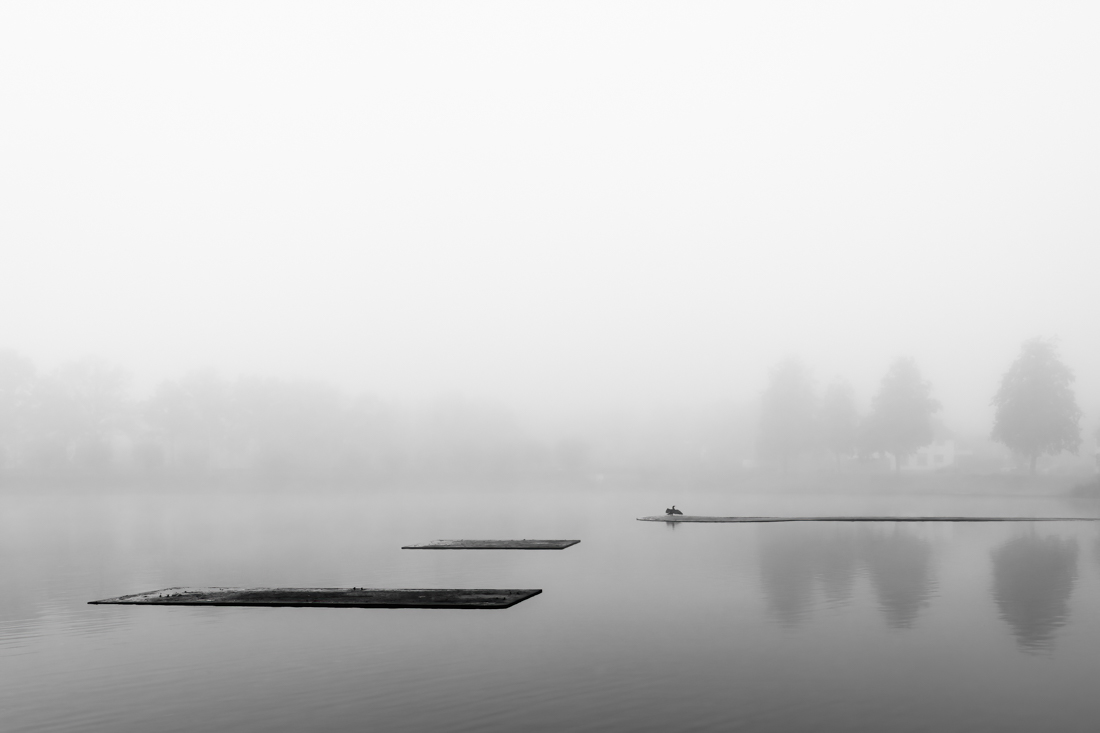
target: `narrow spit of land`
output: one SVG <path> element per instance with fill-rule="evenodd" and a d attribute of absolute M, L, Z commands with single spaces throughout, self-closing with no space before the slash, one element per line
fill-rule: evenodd
<path fill-rule="evenodd" d="M 680 523 L 757 523 L 780 522 L 1002 522 L 1071 521 L 1100 521 L 1100 518 L 1086 517 L 995 517 L 941 516 L 922 517 L 906 516 L 834 516 L 812 517 L 745 517 L 727 516 L 659 515 L 655 516 L 640 517 L 637 521 Z"/>
<path fill-rule="evenodd" d="M 485 550 L 508 549 L 531 550 L 559 550 L 578 544 L 581 540 L 439 540 L 427 543 L 407 545 L 400 549 L 461 550 Z"/>
<path fill-rule="evenodd" d="M 88 602 L 92 604 L 219 606 L 254 606 L 394 608 L 443 608 L 486 609 L 507 608 L 541 593 L 541 589 L 381 589 L 359 588 L 239 588 L 209 587 L 201 588 L 174 587 Z"/>

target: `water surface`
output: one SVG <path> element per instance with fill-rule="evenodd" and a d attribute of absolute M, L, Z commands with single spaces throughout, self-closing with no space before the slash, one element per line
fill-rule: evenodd
<path fill-rule="evenodd" d="M 691 514 L 903 514 L 1064 516 L 1097 515 L 1097 503 L 1021 498 L 743 496 L 676 492 L 467 493 L 270 495 L 0 494 L 0 729 L 7 731 L 513 731 L 518 730 L 1093 731 L 1100 715 L 1100 526 L 1090 523 L 938 524 L 665 524 L 634 521 L 674 503 Z M 509 609 L 490 611 L 89 606 L 86 601 L 177 585 L 543 588 L 544 593 Z M 401 544 L 457 539 L 581 538 L 582 543 L 563 551 L 401 551 Z"/>

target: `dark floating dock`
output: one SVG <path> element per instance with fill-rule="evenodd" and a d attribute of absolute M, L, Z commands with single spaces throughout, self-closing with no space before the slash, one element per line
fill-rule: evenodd
<path fill-rule="evenodd" d="M 996 522 L 1077 521 L 1100 521 L 1100 518 L 1080 517 L 1065 518 L 1051 517 L 974 517 L 942 516 L 921 517 L 907 516 L 835 516 L 813 517 L 735 517 L 676 515 L 638 517 L 638 521 L 681 523 L 759 523 L 782 522 Z"/>
<path fill-rule="evenodd" d="M 510 607 L 541 593 L 542 589 L 382 589 L 360 588 L 239 588 L 212 587 L 202 588 L 173 587 L 165 589 L 88 602 L 94 604 L 153 605 L 302 607 L 423 608 L 497 609 Z"/>
<path fill-rule="evenodd" d="M 462 550 L 490 550 L 507 549 L 530 550 L 560 550 L 576 544 L 581 540 L 439 540 L 428 543 L 407 545 L 400 549 Z"/>

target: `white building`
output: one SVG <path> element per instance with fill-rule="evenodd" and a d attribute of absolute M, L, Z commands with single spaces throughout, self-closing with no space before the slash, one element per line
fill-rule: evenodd
<path fill-rule="evenodd" d="M 955 465 L 959 457 L 968 452 L 957 449 L 954 439 L 938 439 L 931 443 L 918 449 L 914 454 L 907 456 L 901 467 L 905 470 L 926 471 L 939 469 Z"/>

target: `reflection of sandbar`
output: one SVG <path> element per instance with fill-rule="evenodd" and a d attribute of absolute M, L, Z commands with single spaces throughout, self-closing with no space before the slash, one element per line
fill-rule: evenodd
<path fill-rule="evenodd" d="M 671 515 L 639 517 L 637 521 L 667 522 L 726 523 L 803 522 L 1023 522 L 1046 521 L 1100 521 L 1100 518 L 1084 517 L 961 517 L 936 516 L 926 517 L 891 516 L 834 516 L 812 517 L 759 517 Z"/>
<path fill-rule="evenodd" d="M 580 540 L 524 540 L 439 540 L 428 543 L 408 545 L 402 547 L 402 549 L 508 549 L 533 550 L 558 550 L 566 548 L 580 542 Z"/>

